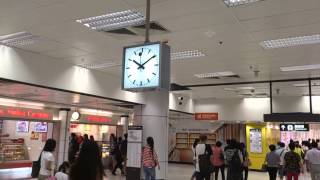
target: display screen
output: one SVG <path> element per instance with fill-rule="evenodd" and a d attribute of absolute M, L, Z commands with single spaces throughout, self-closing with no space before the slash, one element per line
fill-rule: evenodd
<path fill-rule="evenodd" d="M 46 132 L 47 132 L 48 127 L 47 122 L 36 122 L 34 127 L 34 131 L 37 132 L 41 132 L 39 133 Z"/>
<path fill-rule="evenodd" d="M 27 121 L 16 121 L 16 132 L 29 132 L 29 122 Z"/>

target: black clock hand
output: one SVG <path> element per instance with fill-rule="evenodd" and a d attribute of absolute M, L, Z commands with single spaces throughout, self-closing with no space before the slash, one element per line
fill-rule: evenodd
<path fill-rule="evenodd" d="M 156 55 L 153 55 L 152 57 L 147 60 L 147 61 L 140 65 L 143 66 L 138 68 L 143 68 L 144 70 L 144 65 L 150 61 L 152 59 L 156 57 Z"/>
<path fill-rule="evenodd" d="M 144 66 L 143 66 L 139 63 L 137 61 L 133 60 L 133 62 L 139 66 L 138 69 L 142 68 L 143 70 L 144 68 Z"/>

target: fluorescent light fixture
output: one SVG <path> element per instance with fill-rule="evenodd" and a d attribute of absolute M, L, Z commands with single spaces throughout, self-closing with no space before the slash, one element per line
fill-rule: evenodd
<path fill-rule="evenodd" d="M 209 73 L 195 74 L 194 76 L 198 77 L 199 78 L 214 78 L 225 77 L 236 76 L 238 75 L 230 71 L 224 71 L 226 72 L 221 72 Z"/>
<path fill-rule="evenodd" d="M 1 44 L 12 47 L 19 47 L 32 44 L 35 42 L 38 37 L 27 32 L 23 31 L 24 32 L 20 32 L 12 34 L 4 35 L 5 36 L 0 36 L 0 44 Z"/>
<path fill-rule="evenodd" d="M 184 51 L 171 53 L 171 60 L 185 59 L 190 58 L 201 57 L 205 56 L 205 54 L 198 50 L 187 50 L 189 51 Z"/>
<path fill-rule="evenodd" d="M 88 69 L 103 69 L 113 67 L 118 66 L 121 64 L 114 62 L 110 61 L 108 62 L 95 63 L 83 64 L 79 64 L 78 66 Z"/>
<path fill-rule="evenodd" d="M 223 0 L 225 4 L 229 7 L 232 7 L 242 5 L 256 2 L 261 1 L 263 0 Z"/>
<path fill-rule="evenodd" d="M 76 20 L 77 22 L 82 24 L 85 26 L 90 28 L 94 30 L 103 31 L 107 31 L 119 29 L 124 28 L 130 26 L 140 25 L 145 23 L 145 18 L 140 12 L 133 10 L 128 10 L 124 11 L 116 12 L 93 17 L 92 17 Z"/>
<path fill-rule="evenodd" d="M 112 117 L 113 113 L 109 111 L 100 110 L 92 109 L 81 108 L 80 110 L 79 108 L 79 112 L 82 114 L 96 115 L 101 116 L 105 116 Z"/>
<path fill-rule="evenodd" d="M 46 106 L 42 103 L 32 102 L 25 101 L 21 101 L 12 99 L 2 98 L 0 98 L 0 105 L 6 106 L 19 107 L 26 108 L 30 108 L 32 107 L 34 109 L 42 109 Z"/>
<path fill-rule="evenodd" d="M 298 46 L 310 44 L 315 44 L 320 43 L 320 35 L 318 34 L 315 35 L 305 36 L 294 37 L 279 39 L 272 40 L 268 40 L 260 42 L 260 45 L 265 49 L 281 48 L 294 46 Z"/>
<path fill-rule="evenodd" d="M 295 66 L 283 67 L 279 68 L 282 70 L 280 71 L 286 71 L 284 72 L 291 71 L 300 71 L 309 70 L 313 70 L 320 69 L 320 64 L 315 64 L 313 65 L 309 65 Z"/>
<path fill-rule="evenodd" d="M 224 88 L 225 91 L 235 91 L 250 90 L 255 90 L 255 88 L 253 87 L 238 87 L 234 88 Z"/>
<path fill-rule="evenodd" d="M 302 83 L 300 84 L 293 84 L 293 86 L 298 87 L 307 87 L 310 85 L 307 83 Z M 320 86 L 320 84 L 316 83 L 311 83 L 311 86 Z"/>

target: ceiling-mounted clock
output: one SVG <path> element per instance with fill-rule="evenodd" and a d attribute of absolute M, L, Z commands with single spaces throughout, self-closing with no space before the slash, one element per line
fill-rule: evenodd
<path fill-rule="evenodd" d="M 156 43 L 150 43 L 146 44 L 127 47 L 124 48 L 123 69 L 123 75 L 122 88 L 126 90 L 152 89 L 157 88 L 161 88 L 163 84 L 164 77 L 163 76 L 164 72 L 170 69 L 166 62 L 169 62 L 169 48 L 165 48 L 163 44 L 158 42 Z"/>

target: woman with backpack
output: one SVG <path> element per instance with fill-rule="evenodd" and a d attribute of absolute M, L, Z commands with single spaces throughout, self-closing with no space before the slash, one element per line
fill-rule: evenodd
<path fill-rule="evenodd" d="M 225 170 L 224 160 L 224 156 L 222 148 L 221 149 L 222 143 L 219 141 L 218 141 L 213 148 L 213 155 L 211 159 L 212 163 L 214 167 L 215 180 L 218 180 L 219 169 L 221 172 L 222 180 L 225 180 L 225 175 L 224 168 Z"/>
<path fill-rule="evenodd" d="M 196 161 L 196 180 L 210 180 L 211 174 L 213 171 L 213 167 L 211 163 L 210 158 L 212 155 L 212 150 L 210 145 L 206 144 L 207 136 L 205 135 L 200 135 L 200 140 L 199 144 L 195 147 L 195 153 L 194 153 Z"/>
<path fill-rule="evenodd" d="M 156 173 L 155 168 L 157 165 L 159 170 L 160 170 L 160 166 L 159 164 L 157 155 L 154 149 L 154 141 L 152 137 L 148 137 L 147 140 L 147 145 L 143 147 L 142 158 L 143 168 L 145 176 L 145 180 L 155 180 L 156 176 Z"/>

